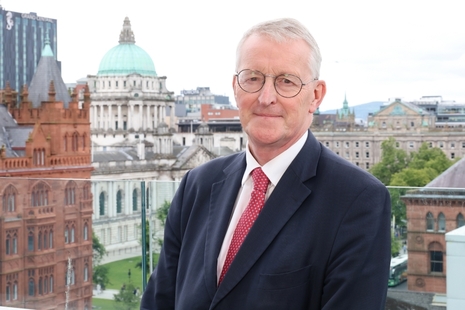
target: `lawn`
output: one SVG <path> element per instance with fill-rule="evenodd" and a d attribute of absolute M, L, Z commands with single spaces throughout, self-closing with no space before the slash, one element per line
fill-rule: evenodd
<path fill-rule="evenodd" d="M 92 300 L 92 307 L 93 309 L 102 310 L 112 310 L 119 309 L 118 306 L 122 307 L 120 306 L 122 305 L 117 305 L 116 301 L 105 299 L 94 298 Z M 138 310 L 140 309 L 140 305 L 139 305 L 135 308 L 131 310 Z"/>
<path fill-rule="evenodd" d="M 108 275 L 110 282 L 106 288 L 119 290 L 124 283 L 128 283 L 130 280 L 137 287 L 139 287 L 142 291 L 142 269 L 134 267 L 141 261 L 141 256 L 138 257 L 130 258 L 106 264 L 105 265 L 109 268 Z M 158 262 L 158 256 L 159 255 L 155 254 L 155 261 Z M 130 271 L 130 279 L 129 276 L 129 269 Z M 147 274 L 147 281 L 149 277 Z"/>

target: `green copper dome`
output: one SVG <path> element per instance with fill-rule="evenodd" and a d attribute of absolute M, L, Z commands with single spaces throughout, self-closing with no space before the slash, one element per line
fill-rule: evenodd
<path fill-rule="evenodd" d="M 132 31 L 129 19 L 126 16 L 120 36 L 119 44 L 107 52 L 100 63 L 99 69 L 97 75 L 102 76 L 127 75 L 135 73 L 145 76 L 157 76 L 154 64 L 150 56 L 141 48 L 135 45 L 134 35 Z"/>

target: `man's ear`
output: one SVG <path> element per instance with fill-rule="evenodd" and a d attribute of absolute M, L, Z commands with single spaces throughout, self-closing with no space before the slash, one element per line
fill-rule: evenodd
<path fill-rule="evenodd" d="M 309 111 L 310 113 L 314 113 L 317 110 L 321 103 L 326 93 L 326 85 L 325 81 L 321 80 L 318 80 L 314 82 L 318 84 L 314 87 L 313 93 L 314 91 L 314 98 L 311 105 L 310 104 Z"/>

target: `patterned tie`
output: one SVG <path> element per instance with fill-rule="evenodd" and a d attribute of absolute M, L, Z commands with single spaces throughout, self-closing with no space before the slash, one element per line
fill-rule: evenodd
<path fill-rule="evenodd" d="M 250 200 L 239 220 L 233 235 L 219 280 L 218 285 L 222 282 L 226 273 L 238 251 L 241 245 L 264 205 L 266 192 L 269 182 L 269 180 L 260 167 L 253 170 L 252 175 L 254 185 Z"/>

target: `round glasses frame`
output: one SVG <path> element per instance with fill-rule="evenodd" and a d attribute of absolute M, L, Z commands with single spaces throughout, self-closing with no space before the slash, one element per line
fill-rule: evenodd
<path fill-rule="evenodd" d="M 250 69 L 244 69 L 235 74 L 237 79 L 237 83 L 242 90 L 248 93 L 256 93 L 260 91 L 264 86 L 266 81 L 266 77 L 270 77 L 273 78 L 273 83 L 275 90 L 281 97 L 288 98 L 292 98 L 298 95 L 301 91 L 303 87 L 313 82 L 318 80 L 318 78 L 315 78 L 306 83 L 303 83 L 299 76 L 288 74 L 273 75 L 265 74 L 259 71 Z M 282 77 L 286 79 L 291 77 L 297 79 L 300 83 L 300 87 L 296 92 L 295 94 L 290 96 L 281 94 L 277 85 L 278 77 Z M 240 80 L 240 75 L 245 72 L 251 72 L 259 74 L 263 77 L 263 81 L 261 86 L 256 90 L 252 91 L 248 90 L 241 84 Z M 298 86 L 298 84 L 295 85 Z"/>

